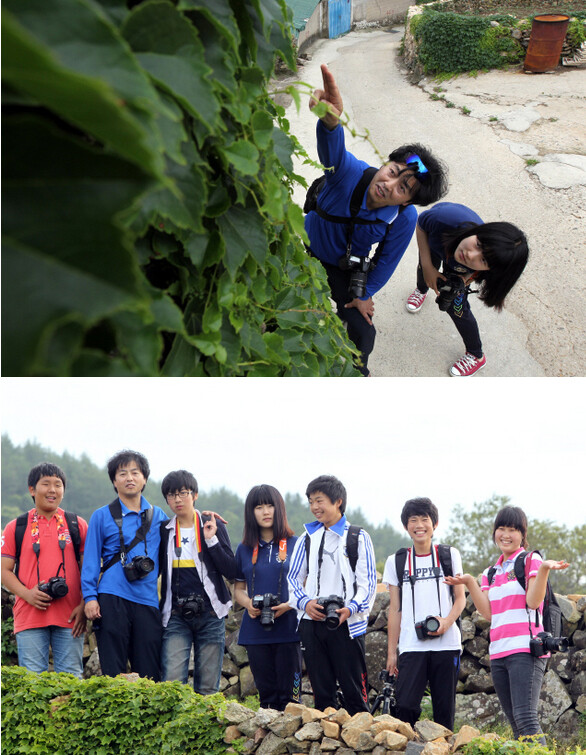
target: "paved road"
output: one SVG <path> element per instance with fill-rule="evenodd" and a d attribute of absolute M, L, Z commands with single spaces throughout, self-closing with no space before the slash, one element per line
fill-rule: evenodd
<path fill-rule="evenodd" d="M 554 74 L 528 75 L 520 71 L 483 73 L 476 78 L 462 77 L 440 84 L 432 80 L 413 85 L 397 54 L 404 28 L 353 32 L 338 40 L 319 40 L 310 51 L 312 59 L 300 69 L 297 79 L 320 86 L 319 63 L 326 62 L 335 74 L 344 98 L 345 109 L 359 133 L 368 128 L 375 146 L 384 155 L 401 143 L 419 141 L 431 147 L 450 167 L 450 190 L 446 200 L 468 204 L 486 220 L 507 220 L 521 227 L 529 238 L 531 257 L 527 270 L 509 298 L 504 313 L 498 314 L 471 297 L 472 306 L 479 323 L 488 365 L 477 376 L 573 376 L 586 374 L 585 340 L 586 314 L 583 297 L 586 278 L 585 232 L 586 186 L 578 184 L 564 189 L 548 188 L 526 165 L 527 156 L 566 152 L 586 154 L 586 68 L 560 70 Z M 454 326 L 429 296 L 421 312 L 412 316 L 403 305 L 415 285 L 417 247 L 413 240 L 390 283 L 375 297 L 377 340 L 370 364 L 373 376 L 447 376 L 449 366 L 465 352 Z M 292 104 L 287 111 L 292 130 L 315 159 L 315 121 L 304 100 L 299 115 Z M 347 136 L 351 151 L 375 165 L 381 162 L 371 144 Z M 314 168 L 298 165 L 297 170 L 311 180 L 316 176 Z M 452 109 L 429 95 L 438 94 L 456 105 Z M 296 192 L 296 198 L 302 205 L 303 191 Z M 576 170 L 586 168 L 578 161 Z M 439 85 L 445 92 L 433 91 Z"/>

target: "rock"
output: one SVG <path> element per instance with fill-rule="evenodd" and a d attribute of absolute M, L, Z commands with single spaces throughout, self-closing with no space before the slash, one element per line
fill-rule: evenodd
<path fill-rule="evenodd" d="M 334 722 L 340 724 L 340 726 L 344 725 L 348 721 L 349 721 L 351 717 L 345 709 L 341 708 L 328 716 L 329 720 Z"/>
<path fill-rule="evenodd" d="M 453 732 L 441 725 L 429 720 L 424 719 L 417 722 L 414 727 L 416 732 L 424 742 L 430 742 L 439 738 L 450 736 Z"/>
<path fill-rule="evenodd" d="M 555 723 L 564 711 L 571 706 L 572 700 L 563 683 L 554 671 L 550 670 L 545 674 L 539 702 L 538 711 L 540 722 L 545 729 L 550 729 Z"/>
<path fill-rule="evenodd" d="M 386 668 L 388 647 L 387 634 L 381 631 L 373 631 L 366 636 L 365 643 L 365 649 L 367 672 L 370 685 L 379 692 L 382 690 L 384 682 L 379 679 L 380 672 Z"/>
<path fill-rule="evenodd" d="M 456 718 L 459 723 L 485 727 L 500 723 L 506 724 L 507 720 L 502 710 L 496 694 L 490 695 L 483 693 L 475 693 L 466 695 L 456 694 Z"/>
<path fill-rule="evenodd" d="M 334 739 L 324 736 L 321 743 L 321 750 L 327 752 L 336 751 L 340 746 L 340 742 L 338 739 Z"/>
<path fill-rule="evenodd" d="M 340 725 L 332 721 L 322 719 L 320 722 L 324 732 L 324 736 L 331 739 L 339 739 L 340 733 Z"/>
<path fill-rule="evenodd" d="M 353 751 L 358 752 L 370 751 L 374 749 L 377 743 L 370 733 L 350 724 L 342 729 L 341 737 L 343 740 Z"/>
<path fill-rule="evenodd" d="M 248 655 L 245 647 L 237 644 L 235 641 L 228 649 L 230 657 L 239 668 L 247 664 L 248 662 Z"/>
<path fill-rule="evenodd" d="M 266 728 L 278 718 L 284 715 L 279 711 L 274 709 L 268 708 L 260 708 L 255 714 L 253 718 L 257 725 L 261 727 Z"/>
<path fill-rule="evenodd" d="M 258 691 L 255 682 L 250 666 L 246 665 L 240 669 L 239 677 L 240 691 L 240 696 L 243 698 L 250 696 L 256 695 Z"/>
<path fill-rule="evenodd" d="M 232 724 L 227 727 L 224 734 L 224 742 L 229 743 L 235 740 L 241 738 L 242 734 L 239 729 L 236 725 Z"/>
<path fill-rule="evenodd" d="M 284 739 L 276 736 L 273 732 L 269 732 L 265 738 L 264 738 L 256 751 L 257 755 L 281 755 L 289 751 Z"/>
<path fill-rule="evenodd" d="M 404 736 L 395 731 L 385 730 L 387 731 L 381 731 L 375 735 L 374 739 L 377 744 L 385 745 L 383 746 L 389 750 L 404 750 L 409 740 Z"/>
<path fill-rule="evenodd" d="M 488 651 L 488 646 L 489 644 L 487 640 L 479 636 L 476 636 L 471 640 L 465 643 L 464 646 L 466 652 L 479 659 L 486 655 Z"/>
<path fill-rule="evenodd" d="M 254 716 L 254 711 L 238 703 L 228 702 L 225 707 L 223 719 L 229 724 L 239 724 L 250 719 Z"/>
<path fill-rule="evenodd" d="M 464 686 L 465 692 L 483 692 L 490 693 L 495 691 L 491 675 L 482 669 L 479 673 L 471 674 L 468 677 Z"/>
<path fill-rule="evenodd" d="M 351 727 L 357 730 L 364 731 L 368 730 L 374 721 L 373 715 L 365 711 L 357 713 L 343 724 L 343 729 Z"/>
<path fill-rule="evenodd" d="M 474 610 L 471 617 L 476 627 L 480 630 L 488 630 L 490 627 L 490 621 L 484 617 L 476 610 Z"/>
<path fill-rule="evenodd" d="M 580 715 L 575 709 L 568 709 L 560 716 L 556 723 L 554 729 L 550 732 L 554 735 L 557 742 L 564 741 L 575 741 L 580 729 Z"/>
<path fill-rule="evenodd" d="M 576 710 L 580 713 L 584 713 L 586 710 L 586 694 L 585 696 L 584 694 L 579 696 L 576 702 Z"/>
<path fill-rule="evenodd" d="M 586 670 L 586 650 L 580 649 L 571 654 L 570 667 L 572 674 L 575 674 L 581 671 Z"/>
<path fill-rule="evenodd" d="M 480 731 L 472 726 L 463 725 L 455 736 L 452 746 L 452 751 L 453 753 L 476 737 L 480 736 Z"/>
<path fill-rule="evenodd" d="M 100 663 L 99 659 L 99 655 L 97 647 L 91 654 L 85 665 L 83 672 L 83 678 L 88 678 L 95 675 L 102 675 Z"/>
<path fill-rule="evenodd" d="M 376 594 L 372 610 L 370 615 L 376 615 L 383 611 L 388 612 L 390 601 L 390 596 L 388 590 L 383 590 L 385 591 L 377 592 Z"/>
<path fill-rule="evenodd" d="M 293 735 L 301 727 L 301 716 L 288 713 L 284 713 L 268 725 L 269 730 L 276 734 L 278 736 L 284 739 Z"/>
<path fill-rule="evenodd" d="M 579 649 L 586 649 L 586 630 L 576 630 L 572 636 L 572 640 L 575 646 Z"/>
<path fill-rule="evenodd" d="M 303 712 L 306 708 L 306 706 L 302 704 L 290 702 L 286 706 L 284 712 L 288 714 L 302 716 Z"/>
<path fill-rule="evenodd" d="M 302 712 L 302 721 L 304 724 L 309 723 L 313 721 L 317 721 L 328 716 L 326 713 L 313 708 L 305 708 Z"/>
<path fill-rule="evenodd" d="M 423 750 L 425 745 L 421 743 L 412 741 L 407 744 L 405 751 L 405 755 L 420 755 Z"/>
<path fill-rule="evenodd" d="M 293 736 L 288 737 L 284 740 L 287 747 L 288 753 L 308 753 L 311 745 L 312 744 L 309 740 L 301 742 Z"/>
<path fill-rule="evenodd" d="M 563 616 L 569 624 L 577 624 L 582 617 L 582 613 L 577 608 L 577 603 L 565 596 L 555 594 L 560 606 Z M 581 170 L 585 173 L 584 179 L 586 183 L 586 157 L 575 155 L 547 155 L 544 159 L 551 160 L 557 162 L 561 162 Z"/>
<path fill-rule="evenodd" d="M 309 755 L 319 755 L 321 754 L 321 750 L 320 743 L 318 742 L 313 742 L 310 747 L 309 751 Z"/>
<path fill-rule="evenodd" d="M 470 674 L 474 674 L 479 672 L 481 668 L 480 662 L 472 656 L 464 655 L 461 659 L 460 667 L 459 672 L 458 680 L 465 680 Z"/>
<path fill-rule="evenodd" d="M 581 671 L 575 675 L 570 684 L 569 690 L 571 696 L 573 700 L 577 700 L 580 695 L 586 694 L 586 671 Z"/>
<path fill-rule="evenodd" d="M 321 739 L 323 735 L 323 730 L 321 724 L 317 721 L 312 721 L 302 726 L 294 735 L 295 738 L 300 741 L 315 741 Z"/>
<path fill-rule="evenodd" d="M 471 618 L 464 618 L 461 623 L 462 643 L 472 639 L 476 633 L 476 626 Z"/>
<path fill-rule="evenodd" d="M 228 677 L 238 675 L 239 671 L 238 667 L 232 660 L 228 654 L 225 654 L 223 658 L 222 669 L 222 674 Z"/>
<path fill-rule="evenodd" d="M 438 739 L 426 743 L 422 751 L 422 755 L 449 755 L 450 751 L 450 746 L 448 742 L 444 739 Z"/>
<path fill-rule="evenodd" d="M 576 648 L 570 648 L 569 652 L 560 652 L 554 653 L 548 662 L 548 668 L 554 671 L 560 678 L 566 682 L 571 680 L 571 667 L 572 657 L 576 652 Z"/>

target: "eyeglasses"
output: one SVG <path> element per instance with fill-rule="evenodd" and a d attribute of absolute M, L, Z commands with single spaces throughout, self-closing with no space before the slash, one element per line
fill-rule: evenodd
<path fill-rule="evenodd" d="M 407 166 L 411 167 L 418 176 L 422 176 L 428 173 L 428 169 L 424 164 L 419 156 L 415 154 L 411 154 L 405 161 Z"/>
<path fill-rule="evenodd" d="M 190 495 L 192 491 L 184 490 L 182 491 L 177 492 L 173 493 L 170 493 L 166 495 L 166 500 L 171 502 L 173 501 L 178 497 L 182 499 L 186 499 Z"/>

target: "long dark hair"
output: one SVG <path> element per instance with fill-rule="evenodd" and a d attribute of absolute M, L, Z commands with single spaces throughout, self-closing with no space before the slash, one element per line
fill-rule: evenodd
<path fill-rule="evenodd" d="M 244 518 L 243 544 L 252 548 L 256 546 L 260 538 L 260 528 L 256 520 L 254 512 L 256 505 L 269 504 L 274 507 L 273 530 L 273 541 L 276 545 L 282 539 L 291 537 L 294 533 L 288 524 L 284 500 L 279 491 L 273 486 L 266 484 L 262 484 L 254 487 L 250 490 L 245 501 Z"/>
<path fill-rule="evenodd" d="M 493 222 L 482 224 L 468 224 L 444 235 L 444 248 L 449 258 L 453 256 L 459 243 L 469 236 L 476 235 L 482 247 L 483 254 L 490 270 L 477 272 L 473 282 L 479 285 L 479 298 L 487 307 L 493 307 L 498 311 L 502 310 L 506 297 L 521 275 L 527 263 L 529 252 L 527 240 L 523 232 L 513 224 L 506 222 Z"/>

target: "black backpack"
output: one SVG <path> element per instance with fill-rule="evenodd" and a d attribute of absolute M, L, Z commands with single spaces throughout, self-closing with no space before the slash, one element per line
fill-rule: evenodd
<path fill-rule="evenodd" d="M 548 578 L 545 596 L 543 603 L 543 630 L 550 633 L 555 637 L 561 636 L 562 628 L 562 612 Z M 529 552 L 523 550 L 516 559 L 514 563 L 514 573 L 517 580 L 522 587 L 525 592 L 526 590 L 525 566 L 527 557 L 531 553 L 535 553 L 542 554 L 537 550 Z M 488 571 L 487 577 L 489 586 L 491 585 L 497 568 L 493 566 Z M 535 610 L 536 618 L 535 624 L 539 628 L 539 612 Z"/>
<path fill-rule="evenodd" d="M 78 566 L 80 566 L 80 557 L 81 539 L 79 527 L 79 523 L 77 515 L 71 512 L 65 511 L 64 515 L 73 545 Z M 22 514 L 16 519 L 15 532 L 15 546 L 16 550 L 15 559 L 15 568 L 14 572 L 18 578 L 18 574 L 20 555 L 24 536 L 28 523 L 29 512 Z"/>
<path fill-rule="evenodd" d="M 395 564 L 397 576 L 399 583 L 400 610 L 402 606 L 402 592 L 403 576 L 407 555 L 409 548 L 403 547 L 396 552 L 395 557 Z M 453 576 L 452 571 L 452 566 L 450 546 L 443 544 L 438 544 L 437 546 L 439 559 L 443 572 L 445 576 Z M 454 592 L 453 587 L 449 587 L 452 599 L 452 604 L 454 601 Z"/>
<path fill-rule="evenodd" d="M 353 572 L 355 572 L 356 565 L 358 557 L 358 540 L 361 527 L 357 525 L 350 525 L 349 528 L 346 540 L 346 546 L 350 565 Z M 310 535 L 306 532 L 305 539 L 306 564 L 308 570 L 309 568 Z"/>

